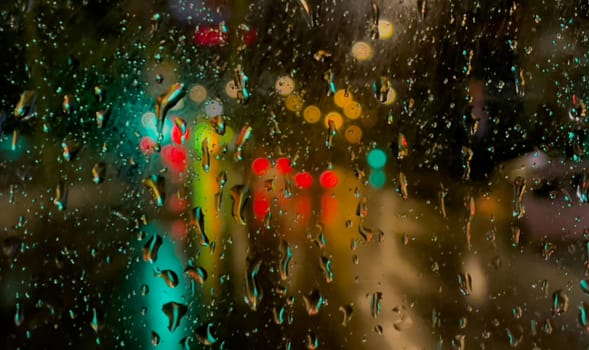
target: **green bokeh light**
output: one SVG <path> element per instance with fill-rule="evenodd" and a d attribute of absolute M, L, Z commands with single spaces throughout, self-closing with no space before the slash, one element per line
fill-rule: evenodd
<path fill-rule="evenodd" d="M 379 169 L 383 168 L 386 164 L 387 163 L 387 159 L 386 155 L 384 151 L 380 149 L 374 149 L 368 153 L 367 157 L 367 161 L 370 166 L 375 169 Z"/>
<path fill-rule="evenodd" d="M 378 189 L 383 188 L 386 182 L 386 175 L 384 171 L 380 170 L 374 170 L 370 173 L 369 178 L 369 183 L 373 188 Z"/>

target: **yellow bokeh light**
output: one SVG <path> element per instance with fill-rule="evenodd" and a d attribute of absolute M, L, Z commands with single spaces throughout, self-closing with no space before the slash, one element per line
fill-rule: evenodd
<path fill-rule="evenodd" d="M 329 121 L 331 120 L 334 122 L 336 130 L 339 130 L 343 124 L 343 118 L 341 114 L 337 112 L 332 111 L 327 114 L 324 119 L 324 123 L 325 127 L 329 128 Z"/>
<path fill-rule="evenodd" d="M 384 19 L 380 19 L 378 22 L 379 39 L 385 40 L 391 38 L 394 34 L 394 27 L 392 23 L 388 20 Z"/>
<path fill-rule="evenodd" d="M 233 99 L 237 99 L 238 94 L 238 90 L 233 80 L 231 80 L 226 84 L 225 88 L 225 92 L 227 95 L 228 96 Z"/>
<path fill-rule="evenodd" d="M 278 93 L 283 96 L 285 96 L 289 95 L 293 92 L 295 87 L 295 83 L 293 79 L 288 76 L 282 76 L 277 79 L 277 80 L 275 84 L 275 88 Z"/>
<path fill-rule="evenodd" d="M 303 100 L 301 96 L 294 94 L 287 96 L 285 103 L 285 106 L 287 110 L 294 112 L 299 112 L 302 110 L 303 106 Z"/>
<path fill-rule="evenodd" d="M 321 111 L 317 106 L 313 105 L 310 105 L 304 109 L 303 115 L 304 119 L 309 123 L 316 123 L 321 119 L 321 115 L 322 115 Z"/>
<path fill-rule="evenodd" d="M 343 108 L 349 104 L 353 102 L 353 98 L 352 93 L 343 89 L 337 91 L 334 95 L 334 102 L 338 107 Z"/>
<path fill-rule="evenodd" d="M 207 99 L 208 95 L 206 88 L 202 85 L 196 84 L 191 89 L 189 93 L 190 99 L 193 101 L 197 103 L 201 103 L 203 102 Z"/>
<path fill-rule="evenodd" d="M 344 133 L 344 137 L 349 143 L 356 144 L 360 142 L 362 137 L 362 129 L 359 127 L 355 125 L 350 125 L 352 126 L 347 127 Z"/>
<path fill-rule="evenodd" d="M 361 104 L 355 101 L 353 101 L 353 102 L 345 106 L 343 109 L 344 114 L 350 119 L 355 119 L 359 118 L 362 114 L 362 108 Z"/>
<path fill-rule="evenodd" d="M 358 41 L 353 44 L 351 51 L 353 57 L 360 61 L 363 61 L 368 60 L 372 58 L 374 53 L 371 45 L 365 42 L 361 41 Z"/>

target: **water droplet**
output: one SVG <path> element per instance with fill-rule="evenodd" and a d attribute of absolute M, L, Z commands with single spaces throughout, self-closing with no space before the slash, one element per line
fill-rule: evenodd
<path fill-rule="evenodd" d="M 453 349 L 458 350 L 465 350 L 465 340 L 466 336 L 464 335 L 456 335 L 452 340 L 451 344 L 452 344 Z M 426 0 L 422 0 L 424 1 Z"/>
<path fill-rule="evenodd" d="M 556 315 L 560 315 L 568 310 L 569 303 L 569 299 L 567 295 L 561 290 L 557 290 L 557 291 L 553 293 L 552 300 L 552 307 L 553 315 L 558 316 Z"/>
<path fill-rule="evenodd" d="M 520 243 L 521 231 L 519 227 L 515 225 L 512 225 L 511 229 L 512 233 L 511 238 L 513 247 L 517 247 L 519 244 Z"/>
<path fill-rule="evenodd" d="M 163 136 L 161 132 L 163 128 L 164 122 L 167 112 L 175 106 L 184 96 L 186 92 L 183 84 L 179 83 L 175 83 L 170 86 L 166 91 L 157 98 L 155 108 L 156 112 L 156 116 L 158 120 L 158 126 L 159 134 L 158 143 L 159 145 Z"/>
<path fill-rule="evenodd" d="M 314 60 L 315 60 L 318 62 L 323 62 L 327 59 L 331 57 L 333 55 L 329 52 L 324 50 L 317 50 L 313 55 Z M 335 91 L 332 92 L 335 93 Z"/>
<path fill-rule="evenodd" d="M 545 260 L 548 260 L 556 251 L 556 245 L 553 243 L 547 241 L 542 244 L 542 255 Z"/>
<path fill-rule="evenodd" d="M 314 14 L 311 7 L 307 1 L 305 0 L 298 0 L 298 2 L 301 7 L 301 9 L 307 22 L 310 28 L 315 26 L 315 21 Z"/>
<path fill-rule="evenodd" d="M 372 20 L 369 24 L 369 28 L 370 36 L 372 40 L 377 40 L 379 37 L 379 25 L 378 27 L 380 14 L 379 8 L 377 4 L 373 2 L 371 5 L 372 11 Z"/>
<path fill-rule="evenodd" d="M 513 212 L 513 217 L 518 219 L 522 218 L 525 212 L 523 201 L 523 197 L 525 192 L 525 180 L 522 176 L 517 176 L 514 181 L 514 189 Z"/>
<path fill-rule="evenodd" d="M 328 123 L 328 127 L 326 141 L 326 145 L 327 149 L 329 149 L 333 148 L 334 144 L 334 139 L 337 134 L 337 131 L 335 121 L 329 118 Z"/>
<path fill-rule="evenodd" d="M 188 309 L 186 305 L 174 302 L 168 302 L 162 306 L 162 310 L 168 319 L 168 329 L 171 333 L 175 331 L 179 325 L 182 319 L 186 314 Z"/>
<path fill-rule="evenodd" d="M 214 326 L 212 322 L 210 322 L 205 325 L 201 326 L 200 326 L 196 329 L 196 333 L 197 337 L 201 344 L 208 346 L 212 345 L 216 343 L 218 339 L 214 336 L 213 331 L 213 326 Z"/>
<path fill-rule="evenodd" d="M 371 296 L 370 307 L 371 305 L 371 314 L 373 318 L 380 316 L 382 309 L 382 292 L 373 292 Z"/>
<path fill-rule="evenodd" d="M 142 184 L 146 187 L 152 196 L 152 197 L 156 203 L 156 205 L 160 207 L 163 206 L 165 198 L 165 180 L 163 176 L 159 175 L 153 175 L 152 177 L 146 178 L 142 180 Z"/>
<path fill-rule="evenodd" d="M 190 345 L 189 340 L 190 342 L 191 337 L 185 337 L 180 340 L 180 342 L 181 348 L 185 350 L 190 350 Z"/>
<path fill-rule="evenodd" d="M 393 324 L 394 328 L 398 331 L 403 331 L 409 329 L 413 324 L 413 320 L 405 305 L 395 307 L 392 311 L 394 312 L 393 319 Z"/>
<path fill-rule="evenodd" d="M 246 271 L 245 280 L 245 294 L 244 299 L 246 303 L 252 311 L 256 311 L 259 304 L 262 299 L 263 295 L 262 291 L 259 286 L 257 279 L 258 274 L 263 260 L 258 260 L 254 263 L 248 261 L 248 267 Z"/>
<path fill-rule="evenodd" d="M 576 195 L 577 197 L 581 203 L 585 203 L 589 202 L 589 172 L 586 170 L 584 170 L 577 181 L 576 190 Z"/>
<path fill-rule="evenodd" d="M 523 311 L 521 307 L 519 306 L 517 306 L 513 308 L 512 311 L 514 318 L 519 319 L 521 319 L 522 315 L 523 315 Z"/>
<path fill-rule="evenodd" d="M 14 318 L 14 322 L 17 327 L 19 327 L 23 324 L 24 320 L 24 311 L 22 308 L 20 303 L 18 301 L 16 304 L 16 310 Z"/>
<path fill-rule="evenodd" d="M 64 181 L 59 181 L 59 182 L 56 187 L 53 202 L 57 207 L 59 211 L 65 210 L 67 206 L 68 193 L 68 189 L 67 186 Z"/>
<path fill-rule="evenodd" d="M 356 211 L 356 215 L 361 218 L 365 218 L 367 216 L 368 212 L 367 198 L 365 197 L 363 197 L 359 200 Z"/>
<path fill-rule="evenodd" d="M 75 156 L 80 148 L 78 143 L 70 137 L 68 135 L 61 144 L 62 148 L 62 155 L 65 161 L 72 161 Z"/>
<path fill-rule="evenodd" d="M 303 296 L 303 300 L 307 313 L 312 316 L 317 315 L 320 309 L 324 303 L 324 298 L 320 293 L 318 289 L 314 289 L 308 294 Z"/>
<path fill-rule="evenodd" d="M 251 94 L 247 87 L 248 82 L 249 78 L 245 73 L 241 65 L 237 65 L 237 66 L 234 70 L 234 80 L 233 78 L 234 85 L 237 90 L 237 99 L 240 104 L 246 104 L 250 98 Z"/>
<path fill-rule="evenodd" d="M 517 327 L 517 331 L 515 334 L 510 328 L 506 328 L 505 330 L 507 335 L 510 347 L 515 347 L 519 346 L 523 339 L 523 329 L 520 328 L 522 327 Z"/>
<path fill-rule="evenodd" d="M 326 282 L 327 283 L 331 283 L 333 280 L 333 273 L 331 269 L 331 261 L 328 257 L 322 256 L 320 258 L 320 267 L 324 275 Z"/>
<path fill-rule="evenodd" d="M 347 326 L 351 319 L 353 315 L 353 302 L 349 304 L 340 306 L 338 310 L 342 312 L 343 317 L 342 322 L 342 326 Z"/>
<path fill-rule="evenodd" d="M 35 114 L 36 98 L 37 100 L 36 92 L 31 90 L 25 90 L 20 96 L 20 98 L 14 110 L 14 116 L 22 120 L 27 120 L 33 117 Z"/>
<path fill-rule="evenodd" d="M 321 224 L 316 224 L 315 227 L 317 232 L 316 237 L 313 238 L 312 242 L 315 243 L 318 248 L 322 250 L 325 248 L 327 242 L 325 237 L 324 230 L 324 226 Z"/>
<path fill-rule="evenodd" d="M 224 170 L 220 172 L 216 179 L 216 181 L 219 187 L 219 191 L 220 190 L 224 189 L 225 185 L 227 182 L 227 172 Z"/>
<path fill-rule="evenodd" d="M 191 213 L 191 226 L 195 229 L 197 237 L 201 246 L 208 247 L 210 243 L 209 239 L 205 232 L 205 218 L 201 207 L 194 207 Z"/>
<path fill-rule="evenodd" d="M 542 327 L 542 331 L 546 334 L 548 335 L 552 334 L 553 330 L 553 327 L 551 322 L 550 319 L 546 319 Z"/>
<path fill-rule="evenodd" d="M 99 103 L 102 103 L 104 99 L 106 91 L 105 87 L 100 85 L 98 85 L 94 87 L 94 94 L 96 98 Z"/>
<path fill-rule="evenodd" d="M 232 211 L 232 215 L 236 223 L 244 226 L 247 225 L 243 215 L 245 206 L 247 202 L 249 195 L 249 188 L 245 185 L 234 185 L 230 190 L 231 197 L 233 201 Z"/>
<path fill-rule="evenodd" d="M 151 334 L 151 341 L 153 346 L 156 347 L 160 344 L 160 338 L 159 334 L 154 331 L 152 331 Z"/>
<path fill-rule="evenodd" d="M 588 305 L 584 302 L 583 301 L 579 307 L 579 320 L 581 325 L 587 330 L 589 330 L 589 315 L 588 311 L 589 311 Z"/>
<path fill-rule="evenodd" d="M 312 350 L 317 349 L 319 346 L 319 340 L 316 334 L 312 333 L 307 334 L 306 339 L 306 345 L 307 349 Z M 299 0 L 302 1 L 304 0 Z"/>
<path fill-rule="evenodd" d="M 466 327 L 468 323 L 468 318 L 465 316 L 464 316 L 459 319 L 459 328 L 462 329 L 466 328 Z"/>
<path fill-rule="evenodd" d="M 158 252 L 160 248 L 163 243 L 163 238 L 157 234 L 153 234 L 144 246 L 143 251 L 143 257 L 144 261 L 152 263 L 156 261 L 158 256 Z"/>
<path fill-rule="evenodd" d="M 402 172 L 400 172 L 399 175 L 399 190 L 403 199 L 407 199 L 408 197 L 408 183 L 406 175 Z"/>
<path fill-rule="evenodd" d="M 13 184 L 10 184 L 9 191 L 9 204 L 14 204 L 15 202 L 15 187 L 17 187 Z"/>
<path fill-rule="evenodd" d="M 159 271 L 161 270 L 156 269 L 155 271 L 154 269 L 154 275 L 155 277 L 159 277 L 163 279 L 168 287 L 172 288 L 176 288 L 177 287 L 179 283 L 179 279 L 177 274 L 173 271 L 168 269 Z"/>
<path fill-rule="evenodd" d="M 91 327 L 96 333 L 103 328 L 103 324 L 101 319 L 98 314 L 97 310 L 94 307 L 92 310 L 92 318 L 90 324 Z"/>
<path fill-rule="evenodd" d="M 141 294 L 142 296 L 146 296 L 149 292 L 149 288 L 147 284 L 143 284 L 141 287 Z"/>
<path fill-rule="evenodd" d="M 72 110 L 72 101 L 73 99 L 71 95 L 64 95 L 64 97 L 62 103 L 62 110 L 65 115 L 70 115 Z"/>
<path fill-rule="evenodd" d="M 447 215 L 445 203 L 445 199 L 448 193 L 448 189 L 444 187 L 444 185 L 440 183 L 440 189 L 438 192 L 438 199 L 440 210 L 441 213 L 443 218 L 446 219 Z"/>
<path fill-rule="evenodd" d="M 425 19 L 428 12 L 427 10 L 427 6 L 428 0 L 417 0 L 417 2 L 416 2 L 420 16 L 420 17 L 422 21 Z"/>
<path fill-rule="evenodd" d="M 462 146 L 461 152 L 462 160 L 462 165 L 464 170 L 462 178 L 465 182 L 470 180 L 471 168 L 471 164 L 470 164 L 473 157 L 473 153 L 472 149 L 466 146 Z"/>
<path fill-rule="evenodd" d="M 216 133 L 221 136 L 225 135 L 226 128 L 224 118 L 222 115 L 217 115 L 211 119 L 211 123 Z"/>
<path fill-rule="evenodd" d="M 580 285 L 581 289 L 584 293 L 589 294 L 589 280 L 585 279 L 584 279 L 580 281 Z"/>
<path fill-rule="evenodd" d="M 107 109 L 103 109 L 99 110 L 95 113 L 97 126 L 99 128 L 103 128 L 103 127 L 106 123 L 109 117 L 110 113 L 110 109 L 106 108 Z"/>
<path fill-rule="evenodd" d="M 234 155 L 234 159 L 237 161 L 241 161 L 242 159 L 242 152 L 246 142 L 250 139 L 253 130 L 251 126 L 247 125 L 242 128 L 242 129 L 236 141 L 236 150 Z"/>
<path fill-rule="evenodd" d="M 207 271 L 203 268 L 199 266 L 195 267 L 188 266 L 184 271 L 186 275 L 201 285 L 203 285 L 207 279 L 208 275 Z"/>
<path fill-rule="evenodd" d="M 279 270 L 281 279 L 284 280 L 288 279 L 289 269 L 289 263 L 292 257 L 292 251 L 287 241 L 282 239 L 279 244 L 279 259 L 280 257 Z"/>
<path fill-rule="evenodd" d="M 202 162 L 201 162 L 203 170 L 206 172 L 208 172 L 210 168 L 210 153 L 208 143 L 208 138 L 205 137 L 202 141 L 201 149 L 202 153 Z"/>
<path fill-rule="evenodd" d="M 379 241 L 382 237 L 384 234 L 380 229 L 374 229 L 364 226 L 364 223 L 360 223 L 359 228 L 359 233 L 360 235 L 363 239 L 366 244 L 370 242 L 374 239 L 375 235 Z"/>
<path fill-rule="evenodd" d="M 278 325 L 282 325 L 284 323 L 285 319 L 285 308 L 284 306 L 279 308 L 274 307 L 273 310 L 273 318 L 274 322 Z"/>
<path fill-rule="evenodd" d="M 470 274 L 468 273 L 461 273 L 459 274 L 458 275 L 458 281 L 459 289 L 460 293 L 464 296 L 469 296 L 472 292 L 472 279 Z"/>
<path fill-rule="evenodd" d="M 93 182 L 97 184 L 99 184 L 103 182 L 105 177 L 106 171 L 106 164 L 103 162 L 98 162 L 93 166 L 92 171 Z"/>

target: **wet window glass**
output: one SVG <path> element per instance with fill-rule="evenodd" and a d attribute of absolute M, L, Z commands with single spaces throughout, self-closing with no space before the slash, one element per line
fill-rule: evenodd
<path fill-rule="evenodd" d="M 586 1 L 464 0 L 117 0 L 13 0 L 0 3 L 0 238 L 0 349 L 122 349 L 528 349 L 587 348 L 589 344 L 589 211 L 588 128 L 589 5 Z"/>

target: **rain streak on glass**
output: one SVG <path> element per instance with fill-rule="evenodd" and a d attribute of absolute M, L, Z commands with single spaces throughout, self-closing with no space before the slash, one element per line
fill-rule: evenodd
<path fill-rule="evenodd" d="M 423 349 L 588 348 L 589 258 L 589 113 L 589 4 L 585 1 L 465 1 L 445 0 L 353 1 L 283 0 L 235 1 L 171 0 L 31 1 L 0 1 L 0 40 L 4 53 L 0 66 L 0 299 L 2 315 L 2 349 L 93 348 L 346 349 Z"/>

